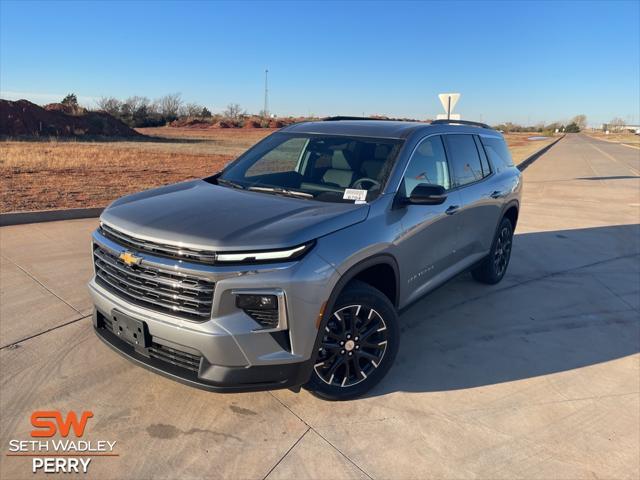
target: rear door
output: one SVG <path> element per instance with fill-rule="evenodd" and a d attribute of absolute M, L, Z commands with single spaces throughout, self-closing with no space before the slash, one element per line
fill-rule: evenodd
<path fill-rule="evenodd" d="M 452 181 L 460 196 L 459 226 L 461 234 L 459 240 L 459 247 L 456 260 L 471 263 L 485 255 L 490 249 L 498 220 L 501 213 L 502 202 L 499 193 L 499 189 L 494 183 L 495 178 L 479 139 L 475 135 L 467 134 L 446 134 L 445 143 L 452 172 Z"/>

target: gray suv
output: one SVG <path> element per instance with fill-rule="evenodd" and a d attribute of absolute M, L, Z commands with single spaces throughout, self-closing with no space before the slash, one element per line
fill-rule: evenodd
<path fill-rule="evenodd" d="M 133 361 L 156 372 L 199 388 L 231 392 L 304 387 L 324 399 L 357 398 L 378 383 L 391 367 L 399 347 L 398 311 L 467 269 L 476 280 L 492 285 L 505 276 L 519 210 L 522 181 L 501 134 L 485 125 L 472 122 L 436 121 L 432 124 L 339 118 L 296 124 L 270 135 L 213 176 L 129 195 L 112 203 L 103 213 L 92 240 L 95 274 L 89 285 L 95 306 L 94 327 L 101 340 Z"/>

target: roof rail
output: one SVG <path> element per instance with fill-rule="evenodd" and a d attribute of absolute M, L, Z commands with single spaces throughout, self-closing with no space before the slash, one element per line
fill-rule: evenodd
<path fill-rule="evenodd" d="M 375 117 L 353 116 L 334 116 L 330 117 L 326 117 L 321 119 L 323 121 L 329 121 L 352 120 L 377 121 L 404 122 L 409 123 L 425 123 L 421 121 L 416 119 L 403 118 L 383 117 Z"/>
<path fill-rule="evenodd" d="M 327 117 L 322 119 L 322 121 L 331 121 L 350 120 L 385 120 L 387 119 L 379 118 L 362 117 L 354 116 L 334 116 L 332 117 Z"/>
<path fill-rule="evenodd" d="M 457 124 L 464 125 L 475 126 L 488 129 L 492 129 L 493 128 L 484 123 L 464 120 L 459 120 L 449 119 L 451 120 L 443 119 L 439 119 L 431 122 L 431 125 L 448 124 Z"/>

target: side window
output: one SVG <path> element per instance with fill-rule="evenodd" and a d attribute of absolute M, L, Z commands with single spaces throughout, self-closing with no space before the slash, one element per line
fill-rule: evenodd
<path fill-rule="evenodd" d="M 419 183 L 423 183 L 439 185 L 443 186 L 447 190 L 451 188 L 447 159 L 443 145 L 442 140 L 440 136 L 433 136 L 427 138 L 420 143 L 414 152 L 410 160 L 405 174 L 403 183 L 404 187 L 404 193 L 407 197 Z"/>
<path fill-rule="evenodd" d="M 495 170 L 499 172 L 514 166 L 511 155 L 503 139 L 491 137 L 481 137 L 481 141 L 490 160 Z"/>
<path fill-rule="evenodd" d="M 462 186 L 483 179 L 483 173 L 480 159 L 473 136 L 468 134 L 446 134 L 447 152 L 451 163 L 454 180 L 456 186 Z"/>
<path fill-rule="evenodd" d="M 486 154 L 478 136 L 473 135 L 475 140 L 477 149 L 480 155 L 482 169 L 484 178 L 491 174 L 492 171 L 487 158 Z"/>

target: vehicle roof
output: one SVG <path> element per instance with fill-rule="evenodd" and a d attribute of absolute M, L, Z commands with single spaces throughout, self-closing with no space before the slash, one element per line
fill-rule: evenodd
<path fill-rule="evenodd" d="M 280 130 L 289 133 L 301 133 L 334 135 L 357 136 L 379 138 L 403 139 L 415 132 L 420 131 L 427 133 L 469 133 L 474 134 L 489 133 L 495 136 L 500 136 L 499 132 L 481 127 L 455 124 L 439 124 L 435 125 L 419 122 L 364 119 L 360 120 L 338 120 L 296 123 Z"/>

